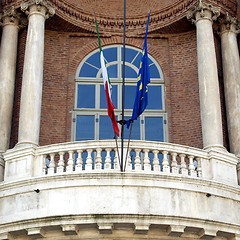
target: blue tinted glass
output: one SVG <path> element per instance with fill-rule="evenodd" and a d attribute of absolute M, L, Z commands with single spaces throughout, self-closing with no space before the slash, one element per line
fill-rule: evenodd
<path fill-rule="evenodd" d="M 82 67 L 79 73 L 79 77 L 94 77 L 92 78 L 96 77 L 97 73 L 98 73 L 99 69 L 97 69 L 94 67 L 89 65 L 85 62 Z"/>
<path fill-rule="evenodd" d="M 161 110 L 163 108 L 162 101 L 162 86 L 160 85 L 158 86 L 148 86 L 148 104 L 147 109 L 156 109 Z"/>
<path fill-rule="evenodd" d="M 108 75 L 110 79 L 113 78 L 117 78 L 118 76 L 118 65 L 116 64 L 114 65 L 108 66 L 107 69 Z"/>
<path fill-rule="evenodd" d="M 134 86 L 126 85 L 125 88 L 125 108 L 128 109 L 133 109 L 134 102 L 135 100 L 136 90 L 136 86 Z"/>
<path fill-rule="evenodd" d="M 105 109 L 107 109 L 106 98 L 105 89 L 104 91 L 104 87 L 102 84 L 100 87 L 100 108 Z M 117 85 L 112 85 L 112 91 L 111 98 L 115 108 L 116 109 L 118 108 L 117 101 L 118 97 L 117 90 Z"/>
<path fill-rule="evenodd" d="M 109 116 L 100 116 L 99 123 L 99 139 L 113 139 L 114 137 L 114 133 L 113 131 L 111 119 L 110 120 Z"/>
<path fill-rule="evenodd" d="M 137 57 L 133 62 L 134 65 L 139 69 L 142 56 L 142 52 L 140 52 Z"/>
<path fill-rule="evenodd" d="M 137 74 L 138 74 L 134 69 L 128 66 L 125 66 L 125 77 L 128 78 L 137 78 Z"/>
<path fill-rule="evenodd" d="M 99 51 L 95 53 L 89 57 L 86 61 L 87 62 L 92 65 L 97 66 L 95 67 L 99 68 L 101 67 L 100 62 L 100 53 Z"/>
<path fill-rule="evenodd" d="M 163 121 L 163 117 L 145 117 L 145 138 L 146 140 L 159 141 L 164 141 L 164 134 Z"/>
<path fill-rule="evenodd" d="M 94 138 L 94 116 L 89 115 L 85 116 L 79 116 L 79 114 L 76 118 L 76 141 L 87 140 L 93 140 Z"/>
<path fill-rule="evenodd" d="M 133 122 L 132 127 L 131 139 L 139 140 L 140 138 L 140 120 L 139 118 Z M 125 124 L 124 133 L 124 139 L 128 139 L 129 138 L 130 128 L 129 126 L 129 130 L 126 126 Z M 130 117 L 129 115 L 128 117 L 124 117 L 128 120 Z"/>
<path fill-rule="evenodd" d="M 113 48 L 109 48 L 103 49 L 103 53 L 105 58 L 107 62 L 107 63 L 115 61 L 117 61 L 117 47 L 111 47 Z"/>
<path fill-rule="evenodd" d="M 95 85 L 88 85 L 78 84 L 77 104 L 77 108 L 94 108 L 95 106 Z"/>
<path fill-rule="evenodd" d="M 154 64 L 150 66 L 150 77 L 153 78 L 160 78 L 160 74 L 155 64 Z"/>
<path fill-rule="evenodd" d="M 130 63 L 133 62 L 140 52 L 134 49 L 128 48 L 126 48 L 125 61 Z M 121 61 L 123 61 L 123 50 L 124 50 L 122 46 L 121 50 L 122 52 L 121 57 Z"/>

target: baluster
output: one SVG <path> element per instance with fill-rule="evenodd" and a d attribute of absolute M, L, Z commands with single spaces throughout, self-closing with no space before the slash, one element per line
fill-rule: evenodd
<path fill-rule="evenodd" d="M 144 160 L 143 158 L 144 162 L 144 171 L 151 171 L 151 169 L 150 160 L 148 155 L 149 151 L 148 149 L 145 149 L 143 150 L 144 154 Z"/>
<path fill-rule="evenodd" d="M 104 169 L 109 170 L 107 169 L 111 169 L 111 160 L 110 153 L 111 149 L 109 148 L 104 149 L 106 150 L 106 155 L 104 165 Z"/>
<path fill-rule="evenodd" d="M 91 171 L 92 169 L 92 156 L 91 158 L 92 149 L 88 149 L 87 152 L 88 154 L 86 159 L 86 163 L 85 170 L 87 171 Z"/>
<path fill-rule="evenodd" d="M 168 151 L 164 151 L 162 152 L 163 156 L 163 163 L 162 161 L 163 168 L 163 172 L 170 173 L 170 168 L 168 158 L 167 154 L 168 156 Z"/>
<path fill-rule="evenodd" d="M 97 148 L 96 151 L 95 166 L 95 170 L 101 170 L 102 168 L 102 157 L 101 156 L 102 148 Z"/>
<path fill-rule="evenodd" d="M 55 154 L 53 153 L 51 153 L 50 156 L 50 162 L 48 172 L 49 176 L 50 175 L 54 174 L 55 167 L 55 163 L 54 158 Z"/>
<path fill-rule="evenodd" d="M 158 155 L 159 151 L 157 150 L 153 150 L 154 157 L 153 160 L 153 171 L 155 171 L 159 172 L 160 171 L 160 167 Z"/>
<path fill-rule="evenodd" d="M 82 159 L 82 150 L 77 150 L 78 156 L 75 169 L 76 172 L 81 172 L 82 170 L 82 162 L 83 164 Z"/>
<path fill-rule="evenodd" d="M 57 168 L 56 172 L 57 170 L 57 173 L 63 173 L 64 171 L 64 152 L 59 152 L 59 160 Z"/>
<path fill-rule="evenodd" d="M 197 176 L 193 162 L 193 160 L 194 156 L 188 156 L 189 160 L 189 170 L 190 176 L 196 177 Z"/>
<path fill-rule="evenodd" d="M 172 173 L 175 174 L 179 174 L 179 170 L 176 158 L 177 157 L 177 153 L 173 152 L 171 153 L 172 159 L 171 165 Z"/>
<path fill-rule="evenodd" d="M 119 157 L 119 153 L 117 148 L 115 148 L 114 151 L 114 168 L 115 170 L 119 170 L 120 168 L 119 161 L 120 161 Z"/>
<path fill-rule="evenodd" d="M 135 170 L 138 171 L 142 170 L 141 166 L 140 155 L 140 151 L 142 150 L 138 149 L 135 149 L 136 157 L 135 155 L 134 164 Z"/>
<path fill-rule="evenodd" d="M 47 174 L 50 161 L 50 160 L 47 159 L 47 155 L 43 155 L 42 158 L 42 167 L 43 165 L 42 170 L 42 175 L 46 175 Z"/>
<path fill-rule="evenodd" d="M 73 151 L 68 151 L 69 156 L 66 168 L 66 172 L 72 172 L 73 170 Z"/>
<path fill-rule="evenodd" d="M 188 172 L 185 160 L 186 155 L 185 154 L 181 154 L 179 155 L 181 159 L 181 166 L 180 164 L 181 170 L 181 174 L 185 176 L 189 175 L 188 174 Z"/>
<path fill-rule="evenodd" d="M 202 166 L 201 168 L 202 164 L 201 166 L 202 158 L 198 157 L 197 159 L 196 157 L 197 163 L 197 174 L 199 178 L 202 178 Z"/>
<path fill-rule="evenodd" d="M 126 162 L 126 170 L 128 170 L 132 171 L 133 170 L 132 163 L 132 157 L 130 155 L 131 149 L 129 148 L 128 152 L 127 150 L 127 154 L 126 159 L 127 157 Z"/>

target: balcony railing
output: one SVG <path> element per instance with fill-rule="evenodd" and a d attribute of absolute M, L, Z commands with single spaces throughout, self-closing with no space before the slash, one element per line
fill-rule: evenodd
<path fill-rule="evenodd" d="M 171 174 L 180 174 L 185 176 L 189 175 L 195 177 L 202 177 L 201 162 L 207 160 L 207 153 L 201 150 L 197 150 L 192 148 L 174 145 L 173 144 L 133 141 L 130 144 L 129 149 L 124 148 L 123 160 L 124 164 L 124 171 L 131 171 L 154 172 L 163 172 Z M 120 148 L 115 145 L 115 142 L 101 141 L 101 145 L 99 142 L 91 142 L 67 144 L 57 146 L 57 151 L 55 146 L 40 147 L 38 150 L 38 158 L 42 159 L 43 165 L 43 174 L 51 175 L 59 173 L 78 172 L 101 171 L 120 171 Z"/>
<path fill-rule="evenodd" d="M 95 172 L 120 172 L 120 159 L 123 159 L 125 172 L 164 174 L 194 177 L 226 182 L 233 184 L 237 184 L 237 173 L 236 169 L 238 161 L 235 155 L 228 153 L 225 149 L 212 148 L 205 150 L 169 143 L 132 140 L 127 149 L 127 142 L 124 141 L 123 158 L 121 158 L 120 140 L 117 147 L 115 140 L 102 140 L 98 141 L 88 141 L 64 143 L 38 147 L 33 147 L 17 148 L 9 150 L 3 155 L 6 163 L 5 170 L 5 180 L 10 180 L 14 179 L 47 175 L 48 176 L 59 174 Z"/>

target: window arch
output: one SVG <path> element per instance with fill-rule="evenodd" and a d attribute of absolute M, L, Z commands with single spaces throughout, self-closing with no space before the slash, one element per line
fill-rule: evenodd
<path fill-rule="evenodd" d="M 112 139 L 114 134 L 111 126 L 111 122 L 107 114 L 107 110 L 100 61 L 100 54 L 98 49 L 86 56 L 78 66 L 75 77 L 75 104 L 73 114 L 73 123 L 72 140 L 78 141 L 82 140 L 105 139 Z M 154 59 L 149 54 L 149 62 L 151 82 L 148 86 L 149 91 L 148 96 L 148 106 L 144 112 L 133 124 L 131 139 L 135 139 L 159 141 L 167 141 L 167 129 L 166 125 L 167 115 L 165 108 L 165 102 L 164 81 L 162 71 L 160 67 Z M 104 56 L 106 61 L 107 70 L 112 86 L 112 100 L 114 104 L 116 117 L 121 120 L 122 104 L 122 76 L 123 54 L 123 45 L 110 45 L 103 47 Z M 130 46 L 126 46 L 125 63 L 125 120 L 131 117 L 135 96 L 138 71 L 141 59 L 141 50 Z M 129 131 L 126 127 L 124 131 L 125 134 L 124 138 L 128 138 Z"/>

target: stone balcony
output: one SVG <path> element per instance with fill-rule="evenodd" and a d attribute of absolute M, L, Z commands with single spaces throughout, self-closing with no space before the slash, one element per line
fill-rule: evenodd
<path fill-rule="evenodd" d="M 62 234 L 78 236 L 88 229 L 99 234 L 104 238 L 105 234 L 113 234 L 124 229 L 134 235 L 127 235 L 126 239 L 130 239 L 139 234 L 144 234 L 153 239 L 159 239 L 154 232 L 159 236 L 168 237 L 190 237 L 206 239 L 216 237 L 230 239 L 239 239 L 240 231 L 240 189 L 237 182 L 237 157 L 223 149 L 213 147 L 205 150 L 175 144 L 140 141 L 131 141 L 128 151 L 126 141 L 124 151 L 125 172 L 121 172 L 119 167 L 120 147 L 120 141 L 117 149 L 115 140 L 109 141 L 104 140 L 66 143 L 38 147 L 34 146 L 16 147 L 4 153 L 5 167 L 4 181 L 0 183 L 0 239 L 22 238 L 26 239 L 44 237 L 56 230 Z"/>

